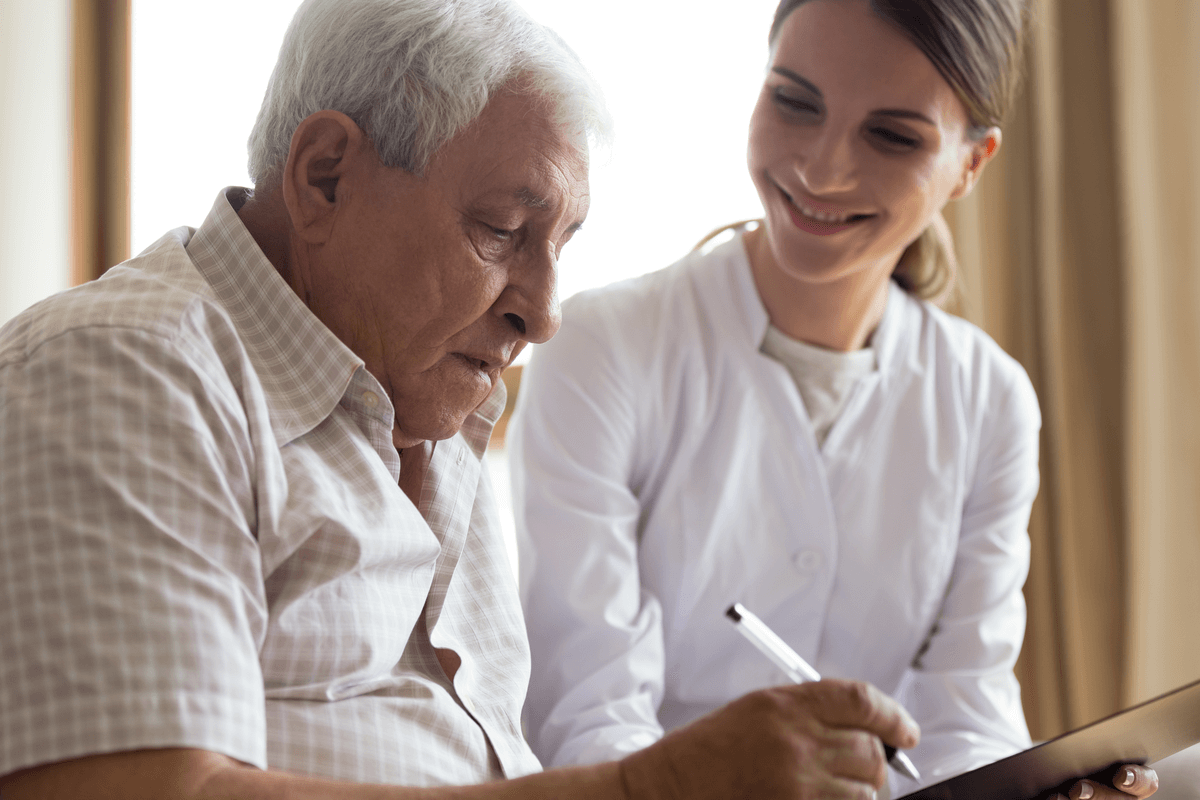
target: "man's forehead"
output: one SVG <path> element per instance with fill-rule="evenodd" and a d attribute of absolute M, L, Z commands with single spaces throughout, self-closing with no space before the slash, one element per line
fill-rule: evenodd
<path fill-rule="evenodd" d="M 462 136 L 450 142 L 439 155 L 445 158 L 444 165 L 457 175 L 463 189 L 477 201 L 485 203 L 516 204 L 541 211 L 550 211 L 587 198 L 589 157 L 586 135 L 574 135 L 560 127 L 551 106 L 542 98 L 503 93 L 490 101 L 482 114 Z"/>

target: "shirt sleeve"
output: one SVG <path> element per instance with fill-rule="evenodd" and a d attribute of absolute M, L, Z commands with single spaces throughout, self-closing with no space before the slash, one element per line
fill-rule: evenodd
<path fill-rule="evenodd" d="M 658 599 L 643 589 L 639 576 L 637 530 L 641 506 L 632 486 L 639 443 L 638 409 L 629 359 L 618 364 L 613 343 L 602 343 L 573 315 L 551 343 L 538 346 L 523 378 L 509 445 L 520 561 L 519 573 L 532 657 L 531 687 L 525 706 L 526 733 L 535 752 L 547 767 L 611 760 L 656 742 L 664 733 L 656 718 L 664 686 L 662 611 Z"/>
<path fill-rule="evenodd" d="M 204 748 L 265 768 L 264 686 L 257 656 L 266 622 L 259 552 L 253 533 L 253 466 L 245 416 L 237 390 L 213 351 L 140 330 L 101 327 L 62 332 L 19 359 L 0 364 L 0 701 L 0 776 L 26 767 L 92 754 L 174 746 Z"/>
<path fill-rule="evenodd" d="M 1032 505 L 1038 489 L 1038 436 L 1041 422 L 1036 397 L 1025 373 L 1013 364 L 1018 375 L 991 398 L 981 418 L 979 457 L 963 508 L 959 544 L 947 593 L 934 627 L 901 688 L 901 699 L 922 727 L 921 742 L 912 755 L 926 785 L 1008 756 L 1031 745 L 1020 697 L 1020 688 L 1013 671 L 1025 635 L 1026 611 L 1022 590 L 1029 568 L 1030 545 L 1027 530 Z M 917 787 L 893 775 L 893 796 L 899 796 Z"/>

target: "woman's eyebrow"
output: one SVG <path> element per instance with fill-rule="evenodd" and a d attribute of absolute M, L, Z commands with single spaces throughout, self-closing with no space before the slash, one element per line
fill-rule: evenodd
<path fill-rule="evenodd" d="M 823 97 L 822 93 L 814 84 L 788 68 L 779 66 L 773 66 L 772 71 L 783 76 L 796 83 L 804 87 L 819 97 Z"/>
<path fill-rule="evenodd" d="M 935 122 L 925 115 L 915 111 L 903 109 L 880 109 L 872 112 L 877 115 L 920 121 L 934 127 L 938 127 Z"/>

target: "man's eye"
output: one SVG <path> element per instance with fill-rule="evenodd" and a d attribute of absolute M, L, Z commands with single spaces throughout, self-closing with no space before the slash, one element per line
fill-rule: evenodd
<path fill-rule="evenodd" d="M 888 128 L 882 127 L 871 128 L 871 133 L 879 139 L 891 146 L 910 149 L 915 147 L 919 144 L 918 140 L 901 134 Z"/>
<path fill-rule="evenodd" d="M 488 226 L 494 236 L 503 241 L 509 241 L 514 237 L 515 233 L 514 231 Z"/>

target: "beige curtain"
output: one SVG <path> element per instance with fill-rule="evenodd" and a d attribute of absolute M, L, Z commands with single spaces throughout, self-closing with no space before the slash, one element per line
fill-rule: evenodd
<path fill-rule="evenodd" d="M 959 312 L 978 323 L 1025 365 L 1037 389 L 1043 410 L 1042 488 L 1030 522 L 1034 562 L 1026 589 L 1030 622 L 1018 670 L 1033 736 L 1046 738 L 1200 676 L 1200 404 L 1200 145 L 1200 0 L 1044 0 L 1038 8 L 1025 95 L 1005 129 L 1000 153 L 973 194 L 946 212 L 959 248 L 962 277 Z"/>
<path fill-rule="evenodd" d="M 131 0 L 74 0 L 72 7 L 72 67 L 71 244 L 72 282 L 76 284 L 99 277 L 107 268 L 128 258 L 130 248 Z"/>

